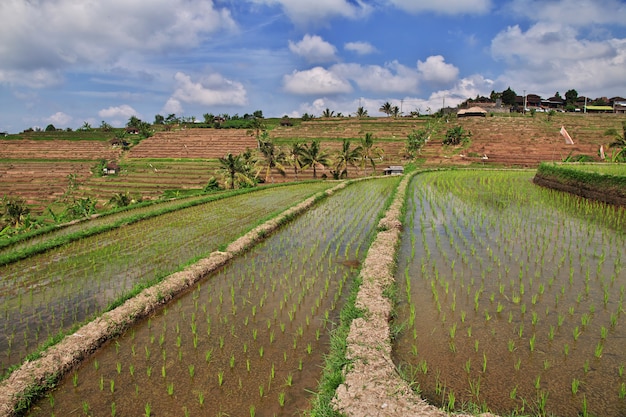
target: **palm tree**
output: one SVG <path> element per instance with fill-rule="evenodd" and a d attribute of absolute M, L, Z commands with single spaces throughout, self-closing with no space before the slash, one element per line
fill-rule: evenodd
<path fill-rule="evenodd" d="M 319 140 L 313 140 L 310 146 L 305 145 L 304 144 L 301 157 L 302 167 L 312 166 L 313 170 L 313 178 L 317 178 L 316 173 L 317 167 L 321 166 L 323 168 L 329 166 L 330 163 L 329 154 L 321 149 Z"/>
<path fill-rule="evenodd" d="M 289 163 L 294 169 L 294 174 L 296 181 L 298 178 L 298 170 L 302 170 L 303 166 L 302 158 L 304 149 L 304 145 L 300 142 L 296 142 L 291 145 L 288 151 L 287 155 L 287 159 Z"/>
<path fill-rule="evenodd" d="M 383 113 L 387 114 L 388 118 L 392 113 L 393 111 L 393 107 L 391 103 L 390 102 L 386 102 L 380 107 L 379 111 Z"/>
<path fill-rule="evenodd" d="M 606 136 L 612 136 L 614 140 L 613 142 L 609 144 L 609 148 L 619 148 L 618 152 L 613 156 L 613 160 L 616 161 L 620 159 L 626 152 L 626 121 L 622 121 L 622 130 L 621 135 L 618 130 L 614 128 L 608 129 L 605 133 Z"/>
<path fill-rule="evenodd" d="M 277 169 L 282 176 L 286 176 L 286 170 L 284 164 L 286 161 L 286 154 L 269 138 L 269 134 L 267 132 L 263 132 L 259 139 L 259 152 L 261 157 L 258 162 L 258 168 L 257 175 L 265 170 L 265 175 L 264 179 L 266 183 L 269 179 L 273 182 L 272 170 Z"/>
<path fill-rule="evenodd" d="M 335 112 L 330 110 L 331 109 L 327 108 L 323 111 L 322 116 L 322 117 L 329 118 L 333 117 L 333 116 Z"/>
<path fill-rule="evenodd" d="M 336 164 L 336 169 L 333 175 L 337 178 L 348 178 L 348 165 L 356 166 L 357 161 L 360 159 L 361 147 L 359 146 L 353 149 L 350 149 L 350 140 L 344 138 L 342 148 L 336 156 L 335 162 Z"/>
<path fill-rule="evenodd" d="M 394 118 L 396 118 L 400 116 L 400 110 L 398 106 L 393 106 L 391 109 L 391 114 L 392 114 Z"/>
<path fill-rule="evenodd" d="M 356 117 L 363 118 L 368 117 L 368 111 L 361 106 L 360 105 L 357 109 L 356 114 L 355 112 Z"/>
<path fill-rule="evenodd" d="M 365 175 L 367 175 L 367 167 L 366 167 L 368 160 L 374 170 L 376 169 L 375 158 L 381 158 L 383 154 L 383 150 L 381 148 L 374 146 L 374 138 L 372 133 L 366 133 L 365 137 L 361 141 L 360 150 L 361 168 L 365 170 Z"/>
<path fill-rule="evenodd" d="M 226 183 L 230 185 L 230 189 L 234 189 L 236 182 L 253 185 L 254 181 L 248 176 L 248 168 L 243 155 L 239 154 L 234 156 L 232 153 L 228 153 L 225 157 L 219 159 L 221 167 L 220 167 L 226 178 Z"/>

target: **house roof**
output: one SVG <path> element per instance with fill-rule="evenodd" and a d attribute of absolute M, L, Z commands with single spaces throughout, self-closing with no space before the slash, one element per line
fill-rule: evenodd
<path fill-rule="evenodd" d="M 487 111 L 480 107 L 475 106 L 467 109 L 462 109 L 458 111 L 457 115 L 459 116 L 480 115 L 486 115 Z"/>

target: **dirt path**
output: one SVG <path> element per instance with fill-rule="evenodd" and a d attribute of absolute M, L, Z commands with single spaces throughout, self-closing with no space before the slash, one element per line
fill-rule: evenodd
<path fill-rule="evenodd" d="M 335 409 L 350 417 L 378 416 L 393 417 L 416 416 L 432 417 L 449 416 L 445 412 L 427 403 L 411 390 L 407 383 L 399 376 L 391 357 L 391 346 L 389 322 L 392 306 L 391 302 L 382 292 L 394 281 L 395 253 L 401 234 L 401 210 L 411 176 L 405 176 L 400 184 L 395 198 L 386 215 L 379 223 L 379 233 L 370 248 L 361 270 L 363 282 L 357 296 L 356 307 L 366 311 L 365 317 L 353 320 L 347 339 L 347 356 L 352 363 L 345 376 L 345 382 L 338 387 L 333 402 Z"/>

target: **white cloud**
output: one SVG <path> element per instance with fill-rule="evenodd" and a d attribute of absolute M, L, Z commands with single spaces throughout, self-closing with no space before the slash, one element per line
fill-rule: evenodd
<path fill-rule="evenodd" d="M 349 64 L 337 64 L 331 67 L 331 71 L 346 79 L 354 80 L 361 90 L 382 93 L 416 92 L 419 85 L 419 75 L 416 70 L 402 65 L 395 61 L 382 66 L 374 65 L 364 66 L 355 63 Z"/>
<path fill-rule="evenodd" d="M 295 43 L 289 40 L 289 49 L 295 54 L 304 57 L 309 63 L 323 63 L 337 60 L 336 55 L 337 50 L 333 45 L 325 41 L 319 35 L 313 35 L 313 36 L 306 34 L 301 41 Z"/>
<path fill-rule="evenodd" d="M 173 114 L 182 114 L 184 111 L 183 107 L 179 100 L 170 97 L 165 104 L 161 112 L 162 113 L 166 115 Z"/>
<path fill-rule="evenodd" d="M 560 0 L 547 2 L 544 0 L 513 0 L 506 8 L 513 15 L 517 17 L 523 17 L 535 21 L 562 22 L 576 26 L 586 26 L 602 24 L 617 24 L 622 25 L 626 19 L 626 5 L 623 1 L 615 0 Z"/>
<path fill-rule="evenodd" d="M 107 119 L 118 119 L 116 118 L 128 119 L 132 116 L 138 117 L 138 114 L 136 110 L 127 104 L 124 104 L 119 106 L 114 106 L 104 109 L 100 110 L 98 113 L 99 117 Z"/>
<path fill-rule="evenodd" d="M 56 112 L 56 113 L 52 115 L 44 120 L 47 123 L 55 125 L 55 127 L 59 128 L 60 127 L 67 126 L 72 122 L 73 118 L 70 116 L 62 112 Z"/>
<path fill-rule="evenodd" d="M 0 82 L 22 84 L 34 86 L 45 86 L 59 81 L 54 72 L 72 66 L 98 66 L 112 64 L 124 54 L 140 56 L 173 48 L 191 48 L 211 34 L 219 30 L 230 30 L 236 26 L 228 10 L 215 8 L 212 1 L 200 0 L 152 0 L 148 8 L 144 0 L 117 0 L 90 2 L 78 2 L 74 0 L 54 0 L 38 1 L 6 0 L 0 3 Z"/>
<path fill-rule="evenodd" d="M 365 55 L 370 54 L 376 52 L 376 48 L 367 42 L 349 42 L 344 45 L 344 49 L 350 51 L 357 53 L 359 55 Z"/>
<path fill-rule="evenodd" d="M 351 93 L 352 87 L 349 81 L 332 72 L 320 67 L 315 67 L 311 69 L 303 71 L 296 71 L 283 77 L 283 82 L 285 90 L 289 93 L 307 95 L 324 95 L 344 93 Z"/>
<path fill-rule="evenodd" d="M 328 20 L 337 17 L 343 17 L 356 19 L 367 15 L 374 9 L 362 0 L 317 0 L 313 1 L 305 0 L 247 0 L 253 3 L 273 6 L 278 5 L 282 7 L 286 15 L 297 25 L 322 24 L 326 24 Z"/>
<path fill-rule="evenodd" d="M 190 76 L 178 71 L 174 77 L 176 84 L 176 88 L 171 98 L 175 99 L 180 103 L 200 104 L 205 106 L 220 105 L 233 105 L 242 106 L 248 104 L 246 88 L 241 83 L 227 79 L 220 74 L 216 73 L 211 74 L 202 78 L 197 81 L 193 81 Z"/>
<path fill-rule="evenodd" d="M 388 0 L 392 5 L 408 12 L 413 13 L 433 12 L 443 14 L 453 15 L 458 14 L 484 14 L 490 11 L 491 7 L 491 0 L 440 0 L 436 1 L 428 0 Z"/>
<path fill-rule="evenodd" d="M 595 90 L 594 94 L 619 95 L 626 84 L 626 39 L 617 39 L 595 40 L 579 39 L 578 33 L 574 28 L 556 23 L 540 23 L 534 24 L 524 33 L 519 26 L 509 27 L 494 38 L 491 45 L 491 52 L 494 58 L 502 60 L 510 67 L 498 79 L 500 85 L 519 86 L 540 95 L 551 95 L 555 92 L 574 88 L 581 92 Z"/>
<path fill-rule="evenodd" d="M 426 81 L 436 83 L 448 83 L 457 79 L 459 72 L 458 68 L 451 64 L 445 63 L 444 56 L 439 55 L 429 57 L 423 62 L 418 60 L 417 67 L 421 74 L 422 78 Z"/>

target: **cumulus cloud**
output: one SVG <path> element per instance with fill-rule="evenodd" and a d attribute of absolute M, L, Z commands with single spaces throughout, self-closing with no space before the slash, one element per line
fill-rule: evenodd
<path fill-rule="evenodd" d="M 176 88 L 171 98 L 181 103 L 199 104 L 204 106 L 221 105 L 233 105 L 242 106 L 248 104 L 246 88 L 239 82 L 230 80 L 217 73 L 210 74 L 195 81 L 188 75 L 178 71 L 174 76 Z"/>
<path fill-rule="evenodd" d="M 306 34 L 301 41 L 295 43 L 289 40 L 289 47 L 290 51 L 297 55 L 304 57 L 309 63 L 323 63 L 337 60 L 335 55 L 337 51 L 333 45 L 325 41 L 319 36 Z"/>
<path fill-rule="evenodd" d="M 171 97 L 166 101 L 166 102 L 161 112 L 161 113 L 168 114 L 181 114 L 185 111 L 180 101 Z"/>
<path fill-rule="evenodd" d="M 535 21 L 560 22 L 567 22 L 568 25 L 579 26 L 586 26 L 602 24 L 618 24 L 622 25 L 626 19 L 626 5 L 623 1 L 615 0 L 604 0 L 600 2 L 596 0 L 560 0 L 547 2 L 543 0 L 514 0 L 505 7 L 508 12 L 517 17 L 523 17 Z"/>
<path fill-rule="evenodd" d="M 118 106 L 112 106 L 108 108 L 100 110 L 98 113 L 99 117 L 107 119 L 128 119 L 132 116 L 138 116 L 137 110 L 126 104 Z"/>
<path fill-rule="evenodd" d="M 54 126 L 58 128 L 63 126 L 67 126 L 72 122 L 73 118 L 63 112 L 56 112 L 56 113 L 50 116 L 44 120 L 46 123 L 56 125 Z"/>
<path fill-rule="evenodd" d="M 500 85 L 522 85 L 527 89 L 541 95 L 550 94 L 563 89 L 575 88 L 579 91 L 592 90 L 610 95 L 617 95 L 626 83 L 626 73 L 624 69 L 626 62 L 626 39 L 618 39 L 594 40 L 580 39 L 578 33 L 574 28 L 557 23 L 540 22 L 532 26 L 525 32 L 518 26 L 512 26 L 501 32 L 492 40 L 491 53 L 494 58 L 505 62 L 509 68 L 499 77 Z"/>
<path fill-rule="evenodd" d="M 492 0 L 440 0 L 436 1 L 428 0 L 388 0 L 392 5 L 410 13 L 416 13 L 433 12 L 441 14 L 453 15 L 460 14 L 483 14 L 490 11 L 492 4 Z"/>
<path fill-rule="evenodd" d="M 367 91 L 383 93 L 416 92 L 419 85 L 419 73 L 414 69 L 410 68 L 398 63 L 396 60 L 383 66 L 375 65 L 363 65 L 354 63 L 348 64 L 337 64 L 331 67 L 332 72 L 339 75 L 344 78 L 353 80 L 362 90 Z"/>
<path fill-rule="evenodd" d="M 376 52 L 376 48 L 367 42 L 349 42 L 344 45 L 345 50 L 357 53 L 359 55 L 367 55 Z"/>
<path fill-rule="evenodd" d="M 349 93 L 353 90 L 350 82 L 337 74 L 320 67 L 316 67 L 309 70 L 301 71 L 296 71 L 283 77 L 283 83 L 286 91 L 293 94 L 310 95 L 324 95 L 345 93 Z"/>
<path fill-rule="evenodd" d="M 429 57 L 423 62 L 418 60 L 417 67 L 422 77 L 425 81 L 442 84 L 443 83 L 448 83 L 456 80 L 460 71 L 454 65 L 446 63 L 443 56 L 439 55 Z"/>
<path fill-rule="evenodd" d="M 198 0 L 153 0 L 147 8 L 143 0 L 117 0 L 93 2 L 79 2 L 72 0 L 23 1 L 18 0 L 0 1 L 0 81 L 37 86 L 46 86 L 59 79 L 53 76 L 56 71 L 73 66 L 82 66 L 112 64 L 124 54 L 130 52 L 140 55 L 163 51 L 173 48 L 187 48 L 196 45 L 210 34 L 219 30 L 232 29 L 236 26 L 228 10 L 215 8 L 212 1 Z"/>
<path fill-rule="evenodd" d="M 247 0 L 253 3 L 273 6 L 274 5 L 280 6 L 288 17 L 297 25 L 324 24 L 330 19 L 337 17 L 342 17 L 356 19 L 367 15 L 374 9 L 362 0 L 318 0 L 314 1 L 302 0 Z"/>

